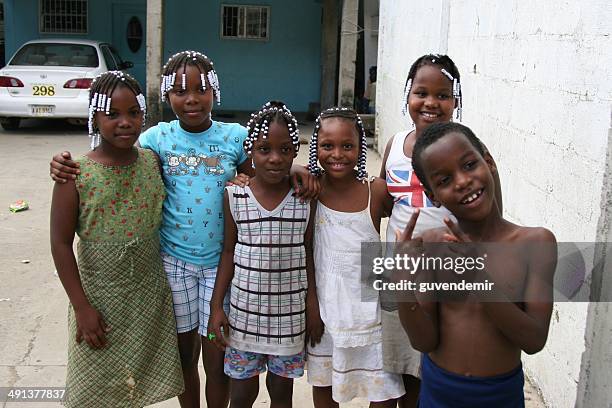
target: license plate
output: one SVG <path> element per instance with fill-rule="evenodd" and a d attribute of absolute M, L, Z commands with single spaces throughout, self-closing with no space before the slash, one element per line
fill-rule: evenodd
<path fill-rule="evenodd" d="M 32 116 L 52 116 L 54 112 L 55 106 L 53 105 L 30 105 L 31 112 Z"/>
<path fill-rule="evenodd" d="M 33 96 L 54 96 L 55 94 L 55 90 L 54 85 L 42 84 L 36 84 L 32 86 L 32 92 Z"/>

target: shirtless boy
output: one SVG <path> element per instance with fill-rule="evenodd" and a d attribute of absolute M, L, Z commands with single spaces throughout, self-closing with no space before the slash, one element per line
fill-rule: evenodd
<path fill-rule="evenodd" d="M 484 272 L 488 280 L 495 283 L 492 291 L 479 298 L 470 293 L 455 301 L 432 302 L 413 294 L 399 303 L 400 319 L 413 347 L 423 353 L 421 372 L 422 380 L 419 402 L 420 408 L 463 407 L 523 407 L 524 403 L 521 351 L 532 354 L 541 350 L 546 343 L 552 309 L 552 280 L 556 263 L 556 243 L 554 235 L 548 229 L 523 227 L 505 220 L 499 212 L 495 197 L 494 162 L 470 129 L 456 122 L 430 125 L 416 143 L 413 152 L 413 166 L 433 203 L 448 208 L 457 219 L 457 224 L 446 218 L 446 228 L 428 231 L 420 238 L 411 239 L 418 213 L 414 214 L 400 238 L 400 252 L 421 251 L 423 242 L 461 242 L 464 249 L 470 243 L 482 243 L 505 248 L 489 252 Z M 468 272 L 463 277 L 470 279 Z"/>

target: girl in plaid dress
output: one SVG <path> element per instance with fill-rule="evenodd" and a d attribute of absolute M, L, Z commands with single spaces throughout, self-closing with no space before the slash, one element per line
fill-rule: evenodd
<path fill-rule="evenodd" d="M 225 351 L 224 371 L 231 379 L 230 401 L 232 407 L 251 407 L 258 395 L 260 374 L 268 370 L 266 382 L 273 406 L 292 407 L 293 379 L 303 376 L 304 369 L 304 347 L 307 329 L 312 340 L 317 342 L 322 332 L 322 324 L 318 316 L 318 303 L 314 289 L 314 274 L 312 258 L 312 223 L 309 203 L 301 203 L 290 184 L 289 171 L 299 148 L 297 122 L 289 110 L 281 102 L 269 102 L 253 115 L 247 127 L 248 135 L 243 147 L 252 160 L 256 175 L 243 187 L 235 185 L 226 188 L 224 200 L 225 233 L 223 250 L 211 302 L 211 314 L 208 325 L 209 339 Z M 223 309 L 223 299 L 231 284 L 229 319 Z"/>
<path fill-rule="evenodd" d="M 58 274 L 70 300 L 68 324 L 69 328 L 66 407 L 141 407 L 174 397 L 182 392 L 183 386 L 171 294 L 163 269 L 159 249 L 159 230 L 163 202 L 165 194 L 158 161 L 153 153 L 134 146 L 143 125 L 145 103 L 138 84 L 132 77 L 119 71 L 103 73 L 93 81 L 90 93 L 89 133 L 92 140 L 92 150 L 79 160 L 82 172 L 74 181 L 54 186 L 51 213 L 51 247 Z M 73 252 L 73 242 L 75 231 L 78 235 L 78 265 Z"/>

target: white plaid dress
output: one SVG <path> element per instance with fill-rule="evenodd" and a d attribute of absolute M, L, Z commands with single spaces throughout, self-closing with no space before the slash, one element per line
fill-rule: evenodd
<path fill-rule="evenodd" d="M 281 203 L 272 211 L 268 211 L 259 204 L 249 187 L 227 186 L 231 213 L 237 228 L 237 242 L 234 252 L 234 276 L 231 287 L 229 320 L 231 347 L 243 351 L 276 355 L 293 355 L 303 351 L 306 325 L 305 316 L 305 303 L 307 286 L 304 236 L 308 223 L 310 207 L 309 203 L 302 204 L 291 189 Z"/>

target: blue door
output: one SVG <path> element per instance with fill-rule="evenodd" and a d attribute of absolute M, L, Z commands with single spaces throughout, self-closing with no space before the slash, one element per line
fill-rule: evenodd
<path fill-rule="evenodd" d="M 146 76 L 146 4 L 125 4 L 115 3 L 112 5 L 113 11 L 113 43 L 122 59 L 125 61 L 130 61 L 135 65 L 127 71 L 137 79 L 144 91 Z"/>

